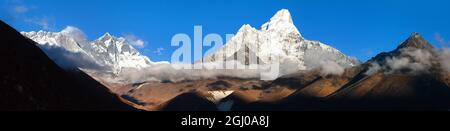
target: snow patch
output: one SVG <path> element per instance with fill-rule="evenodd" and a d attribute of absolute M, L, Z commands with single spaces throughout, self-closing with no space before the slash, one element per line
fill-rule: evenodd
<path fill-rule="evenodd" d="M 207 97 L 207 99 L 217 104 L 218 103 L 224 98 L 228 96 L 234 92 L 235 91 L 208 91 L 208 94 L 212 95 L 209 97 Z"/>

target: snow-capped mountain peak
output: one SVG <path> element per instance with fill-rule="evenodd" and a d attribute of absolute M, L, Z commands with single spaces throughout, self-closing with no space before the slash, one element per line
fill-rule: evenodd
<path fill-rule="evenodd" d="M 253 64 L 265 64 L 280 63 L 281 65 L 280 69 L 282 74 L 292 72 L 290 71 L 306 70 L 320 67 L 323 64 L 332 62 L 344 67 L 348 67 L 356 65 L 357 61 L 345 55 L 338 50 L 322 43 L 317 41 L 312 41 L 304 39 L 294 24 L 291 16 L 288 10 L 282 9 L 275 14 L 270 20 L 270 21 L 262 25 L 262 29 L 258 30 L 247 24 L 243 25 L 235 35 L 221 48 L 214 53 L 210 54 L 203 59 L 204 62 L 227 61 L 234 60 L 246 65 Z M 245 59 L 240 59 L 236 58 L 236 55 L 242 52 L 246 52 L 243 54 Z M 257 61 L 250 60 L 255 54 Z"/>
<path fill-rule="evenodd" d="M 57 65 L 67 65 L 67 61 L 72 62 L 76 64 L 81 63 L 79 59 L 89 59 L 89 61 L 95 61 L 97 65 L 94 67 L 106 67 L 108 72 L 112 72 L 115 74 L 120 73 L 123 68 L 132 68 L 139 69 L 151 66 L 153 63 L 147 56 L 142 55 L 127 42 L 125 38 L 112 36 L 110 33 L 105 33 L 104 35 L 93 41 L 87 41 L 83 43 L 80 43 L 81 39 L 74 36 L 69 27 L 60 32 L 47 32 L 43 31 L 35 32 L 22 32 L 23 35 L 37 42 L 47 54 L 55 60 L 66 59 L 64 58 L 60 58 L 65 56 L 70 57 L 68 60 L 64 60 Z M 53 53 L 61 53 L 61 51 L 57 52 L 51 51 L 55 49 L 53 47 L 57 47 L 68 52 L 73 53 L 78 53 L 77 56 L 83 56 L 78 58 L 73 55 L 65 55 L 63 51 L 62 54 L 50 54 Z M 82 66 L 78 68 L 86 68 L 88 69 L 92 66 Z"/>
<path fill-rule="evenodd" d="M 66 49 L 67 51 L 74 52 L 80 52 L 84 51 L 79 47 L 80 43 L 75 39 L 68 35 L 69 34 L 63 31 L 61 32 L 46 32 L 41 30 L 37 32 L 34 31 L 30 32 L 21 32 L 22 34 L 38 43 L 38 44 L 43 45 L 56 47 L 60 47 Z"/>
<path fill-rule="evenodd" d="M 297 34 L 301 36 L 300 32 L 298 30 L 294 24 L 292 18 L 291 14 L 287 9 L 283 9 L 279 11 L 270 19 L 270 20 L 261 26 L 261 30 L 264 31 L 271 31 L 287 33 L 293 33 Z"/>
<path fill-rule="evenodd" d="M 254 28 L 248 24 L 245 24 L 242 26 L 241 27 L 236 35 L 245 34 L 246 34 L 258 31 L 258 30 Z"/>
<path fill-rule="evenodd" d="M 248 30 L 255 29 L 248 24 L 244 24 L 243 27 L 242 25 L 238 32 L 243 32 Z"/>
<path fill-rule="evenodd" d="M 93 42 L 100 45 L 101 46 L 105 47 L 109 47 L 113 44 L 120 44 L 121 47 L 125 42 L 125 39 L 120 37 L 118 38 L 117 38 L 113 36 L 109 33 L 107 32 L 96 40 Z"/>

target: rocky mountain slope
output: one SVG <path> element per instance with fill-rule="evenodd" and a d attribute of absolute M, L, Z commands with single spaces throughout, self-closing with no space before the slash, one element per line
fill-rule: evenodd
<path fill-rule="evenodd" d="M 291 65 L 296 65 L 288 68 L 295 68 L 298 70 L 304 70 L 316 68 L 325 63 L 330 62 L 336 63 L 343 67 L 349 67 L 357 65 L 358 62 L 342 53 L 338 50 L 332 47 L 317 41 L 312 41 L 304 39 L 293 22 L 290 12 L 286 9 L 282 9 L 275 14 L 267 23 L 263 24 L 259 30 L 254 28 L 247 24 L 242 26 L 236 34 L 221 48 L 217 51 L 205 57 L 203 62 L 226 61 L 238 61 L 243 64 L 249 65 L 250 64 L 268 64 L 277 63 Z"/>

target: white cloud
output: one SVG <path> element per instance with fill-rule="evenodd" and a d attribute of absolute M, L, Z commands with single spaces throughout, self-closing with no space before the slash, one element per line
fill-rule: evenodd
<path fill-rule="evenodd" d="M 34 15 L 36 14 L 31 15 L 30 12 L 38 8 L 37 6 L 27 4 L 20 0 L 10 0 L 6 2 L 6 8 L 8 11 L 8 15 L 11 15 L 11 19 L 12 18 L 15 20 L 22 21 L 30 24 L 31 25 L 39 26 L 41 29 L 45 30 L 49 30 L 52 26 L 53 19 L 44 15 Z"/>
<path fill-rule="evenodd" d="M 400 71 L 409 71 L 406 73 L 410 73 L 427 72 L 431 67 L 432 55 L 428 50 L 424 50 L 412 48 L 401 49 L 401 53 L 399 57 L 386 58 L 386 68 L 391 69 L 386 73 L 392 73 Z M 407 69 L 409 70 L 404 70 Z"/>
<path fill-rule="evenodd" d="M 162 51 L 166 50 L 165 49 L 161 47 L 159 48 L 158 48 L 154 51 L 152 52 L 158 55 L 162 55 Z"/>
<path fill-rule="evenodd" d="M 41 17 L 43 18 L 34 17 L 36 18 L 29 19 L 25 19 L 25 22 L 33 23 L 34 24 L 40 26 L 40 28 L 42 28 L 44 30 L 49 30 L 50 28 L 50 19 L 46 17 Z"/>
<path fill-rule="evenodd" d="M 438 50 L 438 58 L 441 65 L 441 68 L 445 71 L 450 72 L 450 48 L 448 48 L 450 45 L 450 41 L 446 41 L 439 33 L 435 33 L 435 40 L 439 42 L 439 43 L 443 48 Z"/>
<path fill-rule="evenodd" d="M 392 73 L 400 71 L 409 71 L 405 73 L 414 73 L 426 71 L 430 68 L 430 66 L 423 63 L 418 62 L 414 62 L 409 59 L 410 58 L 404 57 L 394 57 L 392 58 L 388 58 L 386 59 L 387 63 L 391 70 L 387 73 Z M 405 69 L 409 69 L 410 70 L 405 70 Z"/>
<path fill-rule="evenodd" d="M 121 81 L 131 83 L 137 83 L 147 81 L 166 81 L 179 82 L 185 80 L 213 79 L 216 79 L 220 77 L 228 77 L 248 79 L 256 79 L 260 77 L 260 73 L 265 70 L 259 69 L 215 69 L 215 67 L 225 64 L 222 62 L 212 62 L 210 63 L 203 63 L 203 65 L 187 64 L 173 64 L 166 63 L 156 64 L 150 67 L 142 69 L 136 69 L 124 68 L 120 73 L 118 78 L 120 82 Z M 197 66 L 202 66 L 204 69 L 177 69 L 180 67 L 184 67 L 189 65 L 190 67 Z M 240 64 L 240 62 L 234 61 L 229 61 L 234 64 L 238 64 L 241 66 L 245 66 Z M 116 79 L 112 81 L 117 81 Z"/>
<path fill-rule="evenodd" d="M 83 43 L 87 41 L 86 38 L 86 36 L 84 32 L 78 28 L 73 26 L 67 26 L 66 28 L 61 31 L 61 32 L 66 34 L 70 36 L 75 39 L 78 43 Z"/>
<path fill-rule="evenodd" d="M 330 75 L 340 75 L 344 73 L 345 69 L 341 66 L 335 62 L 331 61 L 325 61 L 321 62 L 321 64 L 319 68 L 320 68 L 321 75 L 325 76 Z"/>
<path fill-rule="evenodd" d="M 374 55 L 374 51 L 372 49 L 366 48 L 361 50 L 360 50 L 363 54 L 370 57 Z"/>
<path fill-rule="evenodd" d="M 381 70 L 382 67 L 376 62 L 372 62 L 374 63 L 370 63 L 370 65 L 369 69 L 363 74 L 367 75 L 371 75 L 378 72 L 380 70 Z"/>
<path fill-rule="evenodd" d="M 314 69 L 319 69 L 322 76 L 333 75 L 340 75 L 344 72 L 346 68 L 351 67 L 349 66 L 344 66 L 343 64 L 339 63 L 340 56 L 314 49 L 310 49 L 312 50 L 307 50 L 306 49 L 305 54 L 315 54 L 313 55 L 306 55 L 304 59 L 307 70 Z M 357 61 L 357 59 L 353 57 L 350 58 L 356 61 Z"/>
<path fill-rule="evenodd" d="M 450 41 L 446 41 L 441 35 L 442 34 L 436 33 L 435 34 L 435 40 L 438 41 L 439 44 L 444 47 L 450 46 Z"/>
<path fill-rule="evenodd" d="M 191 64 L 167 63 L 155 64 L 149 67 L 142 69 L 135 69 L 125 68 L 120 72 L 119 77 L 114 79 L 110 79 L 112 83 L 119 81 L 127 83 L 138 83 L 146 81 L 167 81 L 178 82 L 186 80 L 214 79 L 216 79 L 223 77 L 239 78 L 244 79 L 258 79 L 262 78 L 261 73 L 267 72 L 271 65 L 243 65 L 237 61 L 226 61 L 231 65 L 235 65 L 245 67 L 244 69 L 216 69 L 216 67 L 220 67 L 227 64 L 221 60 L 216 62 L 211 62 L 203 63 L 203 65 L 197 65 L 201 63 Z M 339 75 L 344 72 L 344 68 L 332 61 L 322 62 L 321 73 L 324 75 Z M 293 64 L 296 62 L 284 62 L 279 66 L 280 72 L 279 76 L 285 75 L 298 72 L 298 64 Z M 200 69 L 179 69 L 186 66 L 189 67 L 204 67 Z M 260 67 L 257 69 L 251 69 L 252 66 Z M 282 70 L 287 69 L 289 70 Z"/>
<path fill-rule="evenodd" d="M 85 53 L 81 52 L 76 52 L 70 51 L 65 48 L 57 46 L 54 46 L 46 44 L 43 45 L 39 44 L 39 47 L 57 64 L 61 67 L 65 69 L 69 69 L 80 68 L 87 69 L 106 70 L 107 68 L 97 63 L 94 58 Z M 83 31 L 76 27 L 72 26 L 67 26 L 66 28 L 61 31 L 61 33 L 63 33 L 72 38 L 76 41 L 80 43 L 85 42 L 87 42 L 86 37 Z"/>
<path fill-rule="evenodd" d="M 18 5 L 14 7 L 13 11 L 16 13 L 22 14 L 23 13 L 27 13 L 30 9 L 30 8 L 24 5 Z"/>
<path fill-rule="evenodd" d="M 139 48 L 143 48 L 145 46 L 146 42 L 138 37 L 132 34 L 128 34 L 123 37 L 128 41 L 129 44 L 135 47 Z"/>
<path fill-rule="evenodd" d="M 445 71 L 450 72 L 450 48 L 444 48 L 439 50 L 440 54 L 439 52 L 438 56 L 439 54 L 438 58 L 440 62 L 441 66 L 441 68 Z"/>

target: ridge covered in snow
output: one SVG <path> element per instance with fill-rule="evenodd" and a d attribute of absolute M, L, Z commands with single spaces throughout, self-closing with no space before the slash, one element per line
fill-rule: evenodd
<path fill-rule="evenodd" d="M 25 36 L 37 42 L 47 55 L 55 61 L 60 66 L 64 68 L 79 68 L 99 70 L 100 69 L 117 74 L 124 68 L 142 69 L 150 66 L 154 63 L 149 58 L 139 53 L 136 49 L 131 46 L 125 38 L 111 36 L 108 32 L 96 40 L 92 41 L 88 41 L 74 33 L 77 29 L 70 26 L 60 32 L 47 32 L 43 31 L 33 32 L 20 32 Z"/>
<path fill-rule="evenodd" d="M 60 32 L 47 32 L 43 31 L 35 32 L 20 32 L 25 36 L 37 42 L 41 49 L 56 63 L 60 66 L 67 69 L 80 68 L 90 71 L 108 81 L 117 82 L 129 82 L 136 83 L 154 80 L 165 81 L 167 80 L 174 81 L 221 77 L 256 78 L 260 76 L 260 70 L 250 70 L 246 71 L 236 70 L 232 71 L 214 70 L 176 70 L 173 66 L 177 64 L 170 64 L 166 62 L 153 62 L 147 57 L 141 54 L 132 46 L 130 41 L 122 37 L 115 37 L 107 33 L 97 39 L 89 42 L 84 35 L 79 29 L 70 26 Z M 306 40 L 302 36 L 293 22 L 290 12 L 286 9 L 282 9 L 275 14 L 269 21 L 262 25 L 260 29 L 256 29 L 247 24 L 242 26 L 236 34 L 223 46 L 216 51 L 204 57 L 203 62 L 217 62 L 210 65 L 222 64 L 225 61 L 239 62 L 246 65 L 257 64 L 263 65 L 265 64 L 280 63 L 280 76 L 305 70 L 320 68 L 328 74 L 338 74 L 343 72 L 343 68 L 354 66 L 358 63 L 356 60 L 347 56 L 336 49 L 317 41 Z M 328 69 L 332 71 L 328 73 Z"/>
<path fill-rule="evenodd" d="M 345 55 L 338 50 L 320 42 L 316 41 L 312 41 L 304 39 L 293 22 L 290 12 L 286 9 L 282 9 L 275 14 L 267 23 L 263 24 L 259 30 L 254 28 L 247 24 L 243 25 L 239 30 L 234 37 L 229 40 L 225 45 L 214 53 L 207 55 L 203 60 L 204 62 L 227 61 L 231 61 L 235 60 L 247 65 L 252 64 L 271 64 L 275 62 L 280 62 L 281 65 L 280 70 L 297 68 L 293 70 L 305 70 L 319 67 L 323 64 L 330 63 L 330 62 L 335 63 L 343 67 L 348 67 L 356 65 L 358 63 L 356 60 Z M 236 54 L 244 54 L 245 57 L 238 59 Z M 283 65 L 287 65 L 291 67 L 283 67 Z"/>

